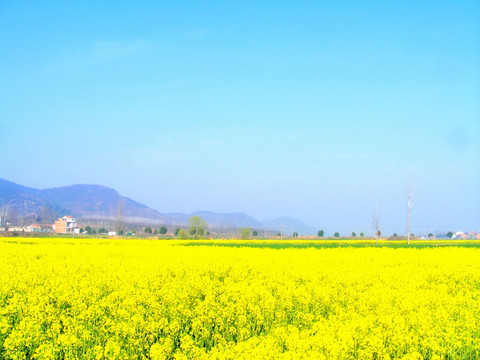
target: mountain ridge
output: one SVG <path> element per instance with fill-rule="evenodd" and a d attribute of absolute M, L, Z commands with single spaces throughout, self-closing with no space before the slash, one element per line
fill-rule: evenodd
<path fill-rule="evenodd" d="M 43 189 L 37 189 L 25 186 L 0 178 L 0 208 L 7 208 L 11 211 L 17 212 L 19 216 L 30 216 L 38 220 L 40 213 L 49 215 L 40 216 L 43 220 L 54 221 L 57 216 L 69 214 L 81 219 L 102 219 L 115 220 L 121 207 L 122 218 L 126 222 L 144 223 L 153 225 L 164 224 L 179 226 L 186 226 L 191 215 L 201 216 L 210 226 L 218 229 L 251 228 L 273 230 L 279 230 L 283 229 L 290 232 L 291 226 L 295 227 L 294 231 L 305 234 L 312 232 L 310 227 L 295 218 L 283 217 L 262 222 L 242 212 L 220 213 L 204 210 L 187 213 L 176 212 L 172 213 L 162 213 L 130 198 L 121 195 L 114 189 L 103 185 L 87 184 L 79 184 Z"/>

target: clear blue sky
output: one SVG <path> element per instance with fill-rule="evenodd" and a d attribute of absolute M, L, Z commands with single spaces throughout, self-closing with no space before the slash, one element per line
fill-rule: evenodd
<path fill-rule="evenodd" d="M 378 201 L 380 228 L 403 233 L 406 222 L 406 177 L 415 187 L 412 223 L 417 232 L 438 229 L 480 230 L 480 1 L 414 1 L 176 2 L 0 1 L 0 177 L 28 186 L 44 188 L 80 183 L 103 184 L 163 212 L 206 210 L 222 212 L 243 211 L 261 220 L 287 214 L 326 231 L 371 229 L 374 204 Z"/>

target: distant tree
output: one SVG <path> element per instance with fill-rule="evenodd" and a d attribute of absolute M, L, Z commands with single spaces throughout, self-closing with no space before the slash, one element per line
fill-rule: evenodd
<path fill-rule="evenodd" d="M 159 231 L 160 234 L 165 235 L 167 232 L 167 228 L 164 226 L 162 226 Z"/>
<path fill-rule="evenodd" d="M 239 233 L 242 239 L 248 239 L 250 236 L 250 228 L 242 228 L 244 229 L 239 229 Z"/>
<path fill-rule="evenodd" d="M 360 237 L 364 238 L 363 237 L 365 236 L 363 232 L 360 232 Z"/>
<path fill-rule="evenodd" d="M 298 236 L 298 232 L 294 231 L 292 235 L 294 237 L 292 238 L 297 238 Z"/>
<path fill-rule="evenodd" d="M 447 233 L 447 237 L 450 238 L 452 238 L 454 234 L 452 234 L 454 233 L 450 231 Z"/>
<path fill-rule="evenodd" d="M 177 235 L 178 238 L 181 239 L 188 239 L 189 237 L 189 233 L 188 231 L 184 229 L 180 229 Z"/>
<path fill-rule="evenodd" d="M 11 225 L 19 225 L 21 221 L 21 217 L 17 211 L 16 209 L 10 208 L 9 209 L 7 205 L 6 219 L 5 221 Z"/>
<path fill-rule="evenodd" d="M 378 203 L 376 202 L 375 201 L 374 218 L 373 216 L 375 226 L 376 244 L 377 246 L 378 244 L 380 234 L 379 236 L 379 232 L 380 233 L 378 226 L 379 224 L 378 213 Z"/>
<path fill-rule="evenodd" d="M 44 206 L 43 206 L 39 209 L 39 213 L 37 217 L 37 222 L 40 223 L 54 223 L 57 215 L 55 211 L 48 207 Z"/>
<path fill-rule="evenodd" d="M 124 235 L 124 231 L 123 230 L 119 230 L 118 235 Z"/>
<path fill-rule="evenodd" d="M 103 227 L 99 229 L 98 232 L 100 234 L 106 234 L 109 232 L 104 228 Z"/>
<path fill-rule="evenodd" d="M 413 192 L 413 187 L 409 182 L 407 178 L 407 185 L 406 183 L 407 193 L 407 244 L 410 244 L 410 225 L 411 213 L 414 206 L 413 202 L 411 200 Z"/>
<path fill-rule="evenodd" d="M 178 236 L 179 233 L 181 229 L 180 228 L 176 228 L 174 232 L 174 235 L 177 236 Z"/>
<path fill-rule="evenodd" d="M 258 235 L 258 231 L 254 230 L 252 232 L 252 236 L 257 236 Z"/>
<path fill-rule="evenodd" d="M 323 237 L 324 235 L 324 231 L 323 230 L 319 230 L 317 234 L 318 237 Z"/>
<path fill-rule="evenodd" d="M 340 236 L 339 232 L 335 232 L 334 235 L 334 237 L 340 237 Z"/>
<path fill-rule="evenodd" d="M 376 237 L 380 237 L 381 236 L 381 232 L 382 231 L 378 230 L 376 235 L 378 236 Z"/>
<path fill-rule="evenodd" d="M 153 234 L 158 234 L 159 231 L 156 229 L 154 229 Z"/>
<path fill-rule="evenodd" d="M 428 236 L 428 238 L 433 238 L 434 236 L 434 234 L 433 233 L 429 233 Z"/>
<path fill-rule="evenodd" d="M 395 233 L 393 235 L 394 238 L 398 237 L 398 235 L 399 234 Z"/>
<path fill-rule="evenodd" d="M 279 232 L 277 232 L 276 236 L 280 237 L 281 235 L 281 233 Z"/>
<path fill-rule="evenodd" d="M 91 234 L 96 234 L 97 233 L 96 228 L 92 228 L 91 230 Z"/>
<path fill-rule="evenodd" d="M 85 232 L 88 234 L 91 234 L 92 232 L 92 228 L 90 226 L 86 226 L 85 228 Z"/>
<path fill-rule="evenodd" d="M 148 226 L 144 228 L 144 233 L 147 234 L 152 234 L 152 228 L 149 226 Z"/>
<path fill-rule="evenodd" d="M 208 225 L 204 219 L 198 216 L 191 216 L 188 221 L 190 234 L 194 236 L 195 240 L 199 237 L 204 236 L 207 230 Z"/>
<path fill-rule="evenodd" d="M 125 201 L 125 200 L 126 199 L 122 198 L 118 201 L 117 206 L 117 211 L 116 228 L 117 234 L 123 233 L 123 209 Z"/>
<path fill-rule="evenodd" d="M 210 231 L 207 231 L 206 234 L 206 236 L 210 236 Z"/>
<path fill-rule="evenodd" d="M 134 235 L 137 233 L 136 229 L 133 229 L 132 232 L 133 236 Z"/>
<path fill-rule="evenodd" d="M 355 232 L 352 232 L 351 236 L 354 238 L 357 236 Z"/>

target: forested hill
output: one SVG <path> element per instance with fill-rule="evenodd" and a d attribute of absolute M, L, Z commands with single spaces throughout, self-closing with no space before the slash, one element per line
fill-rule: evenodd
<path fill-rule="evenodd" d="M 279 231 L 283 229 L 286 233 L 290 233 L 294 230 L 302 234 L 310 234 L 314 231 L 309 227 L 296 219 L 284 217 L 261 222 L 242 212 L 218 213 L 207 211 L 198 211 L 190 214 L 180 213 L 164 214 L 143 204 L 121 195 L 114 189 L 100 185 L 75 185 L 46 189 L 37 189 L 24 186 L 0 178 L 0 215 L 8 213 L 10 217 L 28 217 L 28 221 L 35 222 L 52 223 L 58 216 L 69 215 L 86 219 L 116 219 L 120 208 L 123 220 L 129 222 L 155 224 L 186 225 L 190 216 L 195 215 L 204 218 L 209 225 L 216 228 L 243 228 L 262 229 Z"/>
<path fill-rule="evenodd" d="M 0 207 L 7 207 L 8 211 L 15 212 L 20 216 L 49 214 L 46 217 L 53 218 L 60 215 L 69 214 L 77 217 L 90 218 L 116 218 L 120 207 L 122 215 L 126 220 L 137 221 L 147 220 L 161 222 L 168 222 L 168 218 L 159 212 L 129 198 L 121 196 L 116 190 L 100 185 L 75 185 L 42 190 L 26 187 L 0 178 Z"/>

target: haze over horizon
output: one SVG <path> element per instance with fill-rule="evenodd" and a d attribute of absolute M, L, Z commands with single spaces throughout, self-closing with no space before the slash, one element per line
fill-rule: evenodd
<path fill-rule="evenodd" d="M 195 2 L 131 3 L 103 2 L 0 2 L 0 155 L 3 160 L 0 177 L 26 186 L 46 188 L 77 184 L 101 184 L 164 213 L 198 211 L 243 212 L 261 220 L 288 215 L 320 228 L 354 229 L 371 227 L 374 207 L 378 201 L 380 228 L 403 233 L 406 225 L 406 179 L 414 186 L 412 230 L 480 230 L 480 5 L 479 1 L 413 2 L 329 2 L 225 3 Z"/>

